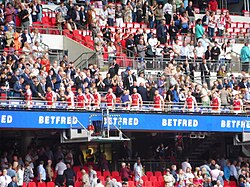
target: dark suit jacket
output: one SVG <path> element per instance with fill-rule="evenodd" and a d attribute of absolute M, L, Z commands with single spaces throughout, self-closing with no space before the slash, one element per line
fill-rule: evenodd
<path fill-rule="evenodd" d="M 18 187 L 17 183 L 15 182 L 10 182 L 8 185 L 8 187 Z"/>
<path fill-rule="evenodd" d="M 205 76 L 206 77 L 210 76 L 210 66 L 207 64 L 206 63 L 207 68 L 209 71 L 206 70 L 205 65 L 203 62 L 200 67 L 201 73 L 201 77 Z"/>
<path fill-rule="evenodd" d="M 124 86 L 126 89 L 130 89 L 131 88 L 128 76 L 124 78 Z M 136 81 L 136 78 L 132 73 L 131 77 L 132 75 L 133 82 Z"/>
<path fill-rule="evenodd" d="M 21 36 L 22 40 L 21 43 L 22 41 L 22 46 L 23 48 L 24 44 L 27 40 L 27 38 L 25 34 L 23 32 Z M 27 34 L 30 36 L 32 42 L 32 38 L 30 34 Z"/>

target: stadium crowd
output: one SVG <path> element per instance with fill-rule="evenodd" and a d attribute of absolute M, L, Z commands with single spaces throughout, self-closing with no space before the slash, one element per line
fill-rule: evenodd
<path fill-rule="evenodd" d="M 108 162 L 104 152 L 97 151 L 94 153 L 89 149 L 85 151 L 81 145 L 78 151 L 74 152 L 69 149 L 63 149 L 59 145 L 54 151 L 48 146 L 45 147 L 32 144 L 23 158 L 16 152 L 11 149 L 6 152 L 2 152 L 1 156 L 0 187 L 26 186 L 26 183 L 32 184 L 32 182 L 37 182 L 38 185 L 46 182 L 47 184 L 56 184 L 56 186 L 99 187 L 105 186 L 106 187 L 139 187 L 144 186 L 149 187 L 153 186 L 164 187 L 221 187 L 225 186 L 236 187 L 248 187 L 250 181 L 249 160 L 239 157 L 234 160 L 227 159 L 223 157 L 219 157 L 216 159 L 210 159 L 199 166 L 194 168 L 188 158 L 179 164 L 173 162 L 165 168 L 159 168 L 159 171 L 154 172 L 150 171 L 145 171 L 142 160 L 138 157 L 133 165 L 129 164 L 130 160 L 126 159 L 128 163 L 122 162 L 119 171 L 110 171 Z M 165 153 L 165 147 L 159 147 L 157 154 L 163 163 L 168 160 Z M 127 155 L 121 155 L 121 158 L 125 158 Z"/>

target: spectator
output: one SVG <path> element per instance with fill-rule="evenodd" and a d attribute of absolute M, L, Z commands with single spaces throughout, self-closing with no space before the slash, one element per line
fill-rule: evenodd
<path fill-rule="evenodd" d="M 164 18 L 164 14 L 162 4 L 158 4 L 157 8 L 156 8 L 154 13 L 155 17 L 156 29 L 158 26 L 158 24 L 159 26 L 161 22 Z"/>
<path fill-rule="evenodd" d="M 186 13 L 188 17 L 190 22 L 193 23 L 195 20 L 195 12 L 193 6 L 193 2 L 191 1 L 189 1 L 189 3 L 187 7 L 186 8 Z"/>
<path fill-rule="evenodd" d="M 197 19 L 195 29 L 195 35 L 197 42 L 201 37 L 202 39 L 202 37 L 204 34 L 204 28 L 202 27 L 202 23 L 201 19 Z"/>
<path fill-rule="evenodd" d="M 129 57 L 133 57 L 134 55 L 134 49 L 135 45 L 133 37 L 133 34 L 130 34 L 126 42 L 127 56 Z"/>
<path fill-rule="evenodd" d="M 208 10 L 212 12 L 216 12 L 218 8 L 218 5 L 217 0 L 210 0 L 210 2 L 208 4 Z"/>
<path fill-rule="evenodd" d="M 26 28 L 29 32 L 29 28 L 30 22 L 29 15 L 30 15 L 28 11 L 25 7 L 25 5 L 22 5 L 21 8 L 20 16 L 21 22 L 22 30 L 26 30 Z"/>
<path fill-rule="evenodd" d="M 170 187 L 174 186 L 175 180 L 175 179 L 172 174 L 171 175 L 169 168 L 168 170 L 167 168 L 166 173 L 163 177 L 164 177 L 165 187 Z"/>
<path fill-rule="evenodd" d="M 164 19 L 163 21 L 162 19 L 161 24 L 158 25 L 156 31 L 156 33 L 158 41 L 160 41 L 161 44 L 165 44 L 167 40 L 167 34 L 168 30 L 166 25 L 166 21 Z"/>
<path fill-rule="evenodd" d="M 85 170 L 83 169 L 81 170 L 82 176 L 83 187 L 90 187 L 90 184 L 89 177 Z"/>
<path fill-rule="evenodd" d="M 248 43 L 244 43 L 246 44 L 242 47 L 240 54 L 241 66 L 242 71 L 248 72 L 249 70 L 250 54 L 250 50 L 248 46 Z"/>
<path fill-rule="evenodd" d="M 226 22 L 225 18 L 223 13 L 222 12 L 220 16 L 217 20 L 218 34 L 218 36 L 221 36 L 219 37 L 223 36 L 224 30 L 225 30 Z"/>
<path fill-rule="evenodd" d="M 47 181 L 46 180 L 46 171 L 43 165 L 44 165 L 44 162 L 42 161 L 40 161 L 40 163 L 37 169 L 38 178 L 37 176 L 38 181 L 43 182 Z"/>
<path fill-rule="evenodd" d="M 202 83 L 205 83 L 206 82 L 209 88 L 210 86 L 210 66 L 206 63 L 206 59 L 203 59 L 202 63 L 200 69 L 201 67 L 201 71 Z"/>
<path fill-rule="evenodd" d="M 74 186 L 76 174 L 75 173 L 71 168 L 71 167 L 70 163 L 67 163 L 67 169 L 64 170 L 63 175 L 64 176 L 66 181 L 66 185 L 67 187 Z"/>

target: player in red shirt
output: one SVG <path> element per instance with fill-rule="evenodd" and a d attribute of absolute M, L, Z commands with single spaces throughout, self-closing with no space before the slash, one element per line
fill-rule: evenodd
<path fill-rule="evenodd" d="M 233 109 L 235 113 L 240 113 L 243 107 L 243 104 L 241 99 L 240 99 L 238 94 L 236 94 L 234 99 L 233 102 Z"/>
<path fill-rule="evenodd" d="M 110 89 L 109 87 L 108 92 L 105 97 L 107 101 L 107 108 L 110 109 L 114 110 L 115 109 L 116 97 L 113 93 L 113 91 L 111 87 Z"/>
<path fill-rule="evenodd" d="M 95 110 L 96 109 L 100 109 L 101 97 L 101 96 L 96 87 L 93 89 L 94 104 L 93 109 Z"/>
<path fill-rule="evenodd" d="M 196 100 L 194 96 L 192 96 L 192 92 L 190 91 L 188 91 L 188 94 L 185 102 L 184 105 L 183 111 L 185 111 L 186 107 L 188 112 L 189 111 L 194 112 L 195 107 L 198 108 L 198 106 Z"/>
<path fill-rule="evenodd" d="M 208 10 L 212 12 L 216 12 L 217 8 L 218 10 L 218 5 L 217 0 L 210 0 L 209 4 L 208 5 Z"/>
<path fill-rule="evenodd" d="M 138 108 L 142 108 L 143 103 L 141 95 L 138 93 L 137 92 L 137 88 L 133 88 L 133 94 L 131 96 L 132 100 L 131 109 L 138 110 L 140 109 Z"/>
<path fill-rule="evenodd" d="M 85 103 L 86 107 L 87 110 L 91 110 L 91 105 L 94 101 L 94 98 L 92 94 L 90 93 L 89 88 L 85 88 L 85 96 L 87 100 L 86 101 L 88 102 Z"/>
<path fill-rule="evenodd" d="M 26 91 L 24 95 L 26 103 L 26 107 L 29 108 L 33 107 L 32 106 L 32 92 L 30 88 L 30 85 L 27 84 L 25 87 Z"/>
<path fill-rule="evenodd" d="M 215 93 L 217 92 L 213 93 L 211 103 L 211 107 L 213 112 L 220 111 L 221 103 L 221 99 L 219 98 L 217 93 Z"/>
<path fill-rule="evenodd" d="M 50 108 L 55 107 L 56 98 L 56 94 L 55 93 L 52 89 L 53 88 L 49 87 L 47 88 L 47 92 L 45 98 L 45 99 L 47 102 L 48 107 Z"/>
<path fill-rule="evenodd" d="M 87 101 L 86 96 L 85 98 L 85 94 L 83 94 L 82 89 L 83 88 L 78 88 L 78 94 L 76 98 L 77 102 L 76 104 L 77 108 L 81 109 L 85 109 L 85 104 Z"/>
<path fill-rule="evenodd" d="M 162 96 L 160 95 L 158 90 L 155 91 L 154 102 L 154 110 L 158 111 L 162 111 L 164 108 L 164 100 Z"/>
<path fill-rule="evenodd" d="M 67 87 L 67 90 L 66 90 L 68 94 L 66 95 L 67 105 L 68 103 L 68 108 L 74 108 L 75 104 L 74 103 L 74 94 L 71 89 L 71 87 Z"/>

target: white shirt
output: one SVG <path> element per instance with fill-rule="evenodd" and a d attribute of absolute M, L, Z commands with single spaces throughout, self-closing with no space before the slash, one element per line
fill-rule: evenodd
<path fill-rule="evenodd" d="M 181 166 L 183 171 L 186 172 L 186 169 L 189 167 L 191 170 L 192 168 L 190 164 L 191 163 L 189 163 L 185 161 L 186 162 L 182 162 Z"/>
<path fill-rule="evenodd" d="M 12 181 L 10 176 L 6 175 L 5 176 L 1 176 L 0 179 L 0 187 L 7 187 L 10 182 Z"/>
<path fill-rule="evenodd" d="M 201 46 L 202 47 L 197 46 L 196 49 L 196 56 L 200 58 L 203 58 L 205 51 L 203 47 Z"/>
<path fill-rule="evenodd" d="M 166 13 L 170 14 L 171 16 L 172 14 L 173 7 L 170 3 L 166 3 L 163 8 L 163 12 Z"/>
<path fill-rule="evenodd" d="M 46 180 L 46 172 L 44 167 L 42 167 L 44 166 L 40 164 L 38 167 L 38 172 L 37 179 L 40 180 L 40 176 L 41 174 L 41 179 L 44 180 Z"/>
<path fill-rule="evenodd" d="M 64 164 L 61 160 L 61 162 L 57 163 L 55 169 L 55 170 L 58 174 L 59 175 L 63 175 L 65 169 L 66 170 L 67 169 L 66 164 L 65 166 L 65 162 Z"/>
<path fill-rule="evenodd" d="M 157 38 L 150 38 L 148 41 L 149 45 L 152 47 L 152 51 L 155 52 L 156 48 L 155 47 L 158 43 L 158 42 Z"/>
<path fill-rule="evenodd" d="M 185 46 L 181 46 L 180 51 L 180 56 L 184 56 L 188 58 L 189 58 L 190 50 L 189 52 L 189 47 L 187 46 L 183 47 Z"/>
<path fill-rule="evenodd" d="M 211 170 L 210 174 L 211 174 L 212 181 L 217 181 L 220 171 L 219 169 L 215 169 Z"/>
<path fill-rule="evenodd" d="M 17 184 L 18 186 L 22 186 L 23 184 L 23 180 L 24 170 L 20 169 L 17 171 Z"/>

